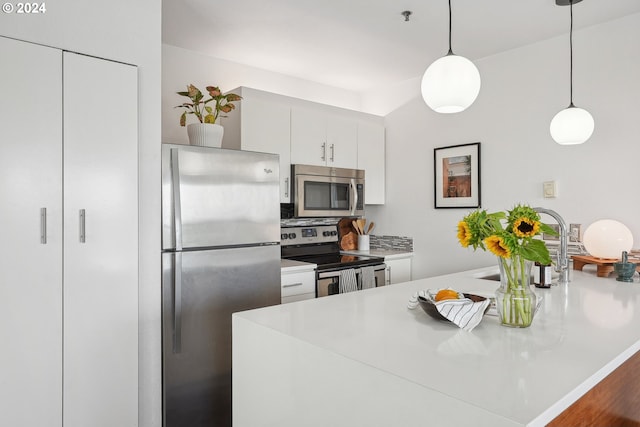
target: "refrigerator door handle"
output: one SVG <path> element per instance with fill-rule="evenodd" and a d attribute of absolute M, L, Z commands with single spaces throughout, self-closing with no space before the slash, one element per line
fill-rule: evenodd
<path fill-rule="evenodd" d="M 173 308 L 173 353 L 181 353 L 181 337 L 182 305 L 182 253 L 175 253 L 174 279 L 173 296 L 174 307 Z"/>
<path fill-rule="evenodd" d="M 43 206 L 40 210 L 40 222 L 41 240 L 41 244 L 47 244 L 47 208 Z"/>
<path fill-rule="evenodd" d="M 182 228 L 181 205 L 180 180 L 178 150 L 179 149 L 171 149 L 171 160 L 172 182 L 173 198 L 174 220 L 174 232 L 175 246 L 176 250 L 182 250 Z"/>

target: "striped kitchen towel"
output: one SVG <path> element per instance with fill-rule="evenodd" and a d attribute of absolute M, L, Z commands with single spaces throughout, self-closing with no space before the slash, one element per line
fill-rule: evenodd
<path fill-rule="evenodd" d="M 361 268 L 361 272 L 359 276 L 359 285 L 360 289 L 368 289 L 376 287 L 375 276 L 375 271 L 374 267 L 366 266 Z"/>
<path fill-rule="evenodd" d="M 356 273 L 354 269 L 346 269 L 340 270 L 339 287 L 339 293 L 344 293 L 356 291 L 358 290 Z"/>
<path fill-rule="evenodd" d="M 462 294 L 458 294 L 462 297 L 458 299 L 449 299 L 435 302 L 434 298 L 437 291 L 427 290 L 420 290 L 410 297 L 408 305 L 408 309 L 414 309 L 419 305 L 418 298 L 420 296 L 433 302 L 438 312 L 448 320 L 467 331 L 473 330 L 481 321 L 487 308 L 491 302 L 489 298 L 479 302 L 475 302 L 468 298 L 464 298 Z"/>

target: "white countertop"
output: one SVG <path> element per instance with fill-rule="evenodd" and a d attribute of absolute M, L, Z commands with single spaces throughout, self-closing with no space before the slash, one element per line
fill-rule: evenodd
<path fill-rule="evenodd" d="M 394 259 L 409 258 L 413 256 L 413 252 L 401 251 L 402 250 L 380 249 L 373 249 L 366 251 L 354 250 L 340 251 L 344 254 L 368 256 L 367 255 L 373 256 L 384 257 L 387 259 Z"/>
<path fill-rule="evenodd" d="M 367 377 L 389 376 L 389 384 L 401 384 L 413 394 L 426 394 L 434 402 L 443 402 L 439 407 L 459 408 L 462 415 L 450 413 L 448 420 L 468 413 L 480 420 L 489 420 L 486 425 L 478 421 L 475 425 L 544 426 L 627 359 L 640 349 L 640 283 L 620 283 L 613 278 L 600 278 L 586 266 L 584 272 L 572 271 L 572 283 L 564 287 L 555 286 L 550 289 L 535 289 L 545 299 L 530 328 L 517 329 L 501 326 L 496 316 L 487 316 L 471 333 L 461 330 L 451 324 L 434 320 L 420 309 L 407 310 L 408 298 L 418 290 L 451 287 L 462 292 L 493 293 L 498 282 L 474 278 L 485 269 L 425 279 L 363 291 L 238 313 L 238 325 L 266 334 L 276 332 L 278 338 L 287 337 L 326 356 L 327 366 L 336 358 L 354 365 L 344 372 L 357 372 L 360 367 L 367 367 Z M 291 357 L 283 345 L 282 357 Z M 340 384 L 349 384 L 347 377 L 343 377 Z M 234 398 L 244 391 L 234 389 Z M 329 382 L 330 371 L 323 376 Z"/>
<path fill-rule="evenodd" d="M 318 266 L 316 264 L 286 259 L 281 259 L 281 272 L 284 273 L 296 272 L 311 271 L 315 270 Z"/>

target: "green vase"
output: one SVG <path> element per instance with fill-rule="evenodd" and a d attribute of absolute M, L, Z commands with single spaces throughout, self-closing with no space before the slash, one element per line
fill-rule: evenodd
<path fill-rule="evenodd" d="M 525 260 L 519 256 L 513 256 L 510 258 L 499 258 L 500 277 L 501 285 L 496 291 L 496 304 L 499 317 L 502 325 L 519 328 L 530 327 L 535 313 L 536 303 L 536 295 L 530 288 L 532 261 Z"/>

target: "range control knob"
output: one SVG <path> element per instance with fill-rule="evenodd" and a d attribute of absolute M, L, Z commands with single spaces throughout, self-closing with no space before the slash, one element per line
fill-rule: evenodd
<path fill-rule="evenodd" d="M 284 233 L 282 234 L 281 235 L 281 239 L 284 240 L 288 238 L 288 234 Z"/>
<path fill-rule="evenodd" d="M 331 232 L 329 231 L 323 231 L 322 235 L 326 237 L 327 236 L 331 235 Z"/>
<path fill-rule="evenodd" d="M 294 239 L 296 238 L 296 234 L 294 233 L 289 233 L 288 236 L 289 239 Z"/>
<path fill-rule="evenodd" d="M 330 234 L 331 236 L 335 236 L 337 235 L 337 231 L 331 231 Z"/>

